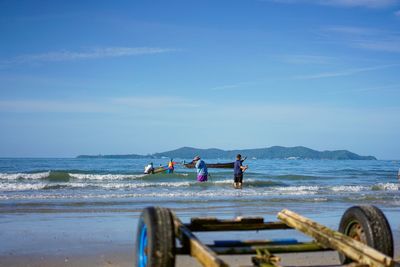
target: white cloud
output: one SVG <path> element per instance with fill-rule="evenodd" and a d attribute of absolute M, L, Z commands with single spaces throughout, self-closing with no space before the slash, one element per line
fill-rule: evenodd
<path fill-rule="evenodd" d="M 269 2 L 273 2 L 289 4 L 300 4 L 305 3 L 310 4 L 314 4 L 330 6 L 347 7 L 355 7 L 378 8 L 382 8 L 392 6 L 400 2 L 397 0 L 265 0 L 263 1 Z"/>
<path fill-rule="evenodd" d="M 392 6 L 398 3 L 398 1 L 396 0 L 325 0 L 323 1 L 317 1 L 321 3 L 321 4 L 338 6 L 357 7 L 380 8 L 385 7 Z"/>
<path fill-rule="evenodd" d="M 398 91 L 400 88 L 400 84 L 394 84 L 390 85 L 378 86 L 371 87 L 351 88 L 352 89 L 347 88 L 343 88 L 340 90 L 330 91 L 329 93 L 334 95 L 342 93 L 347 94 L 350 92 L 362 93 L 377 92 L 381 93 L 386 92 L 388 93 L 393 92 L 398 92 Z"/>
<path fill-rule="evenodd" d="M 130 96 L 126 97 L 107 99 L 98 99 L 91 101 L 59 100 L 61 99 L 37 100 L 30 99 L 16 100 L 0 100 L 0 112 L 27 112 L 60 113 L 129 113 L 133 111 L 143 111 L 144 109 L 148 111 L 153 111 L 154 113 L 166 111 L 186 109 L 187 110 L 198 108 L 200 105 L 189 99 L 177 97 L 134 97 Z"/>
<path fill-rule="evenodd" d="M 399 107 L 392 107 L 371 109 L 365 108 L 339 107 L 306 103 L 307 104 L 287 104 L 283 103 L 271 104 L 259 102 L 249 103 L 244 103 L 240 101 L 220 104 L 218 101 L 203 103 L 200 108 L 196 107 L 188 108 L 183 106 L 193 103 L 192 99 L 169 98 L 143 99 L 135 97 L 117 99 L 108 99 L 87 101 L 33 100 L 0 101 L 0 113 L 25 113 L 35 120 L 40 119 L 41 113 L 71 113 L 78 119 L 84 114 L 92 114 L 97 113 L 111 124 L 131 125 L 136 125 L 140 128 L 159 126 L 167 126 L 168 131 L 178 127 L 188 132 L 197 132 L 212 129 L 214 134 L 222 136 L 228 131 L 235 132 L 238 121 L 244 121 L 250 132 L 257 136 L 267 133 L 265 125 L 278 137 L 283 133 L 289 137 L 295 134 L 317 134 L 323 132 L 342 132 L 346 135 L 350 129 L 360 130 L 353 125 L 364 125 L 365 130 L 371 125 L 381 125 L 385 127 L 399 124 Z M 181 108 L 174 106 L 175 104 L 182 105 Z M 238 112 L 237 106 L 240 106 L 240 112 Z M 184 135 L 184 139 L 191 137 Z"/>
<path fill-rule="evenodd" d="M 393 40 L 369 41 L 365 41 L 356 43 L 357 46 L 364 49 L 371 50 L 386 52 L 389 52 L 400 53 L 400 38 L 397 38 Z"/>
<path fill-rule="evenodd" d="M 211 90 L 216 91 L 226 90 L 230 90 L 234 89 L 241 88 L 248 86 L 254 85 L 257 83 L 255 82 L 241 82 L 239 83 L 233 84 L 229 84 L 217 86 L 211 88 Z"/>
<path fill-rule="evenodd" d="M 90 113 L 107 112 L 110 110 L 105 106 L 97 103 L 89 102 L 66 101 L 58 100 L 2 100 L 0 103 L 0 112 L 36 112 L 75 113 Z"/>
<path fill-rule="evenodd" d="M 135 97 L 128 96 L 130 97 L 124 97 L 112 99 L 112 103 L 120 106 L 120 105 L 132 108 L 151 109 L 157 109 L 180 108 L 195 108 L 200 106 L 196 103 L 188 99 L 177 97 L 167 97 L 169 96 L 164 97 L 160 96 L 161 97 L 145 97 L 139 96 L 141 97 L 133 96 Z"/>
<path fill-rule="evenodd" d="M 349 26 L 334 26 L 332 27 L 326 27 L 321 31 L 327 33 L 324 38 L 330 39 L 343 44 L 348 45 L 355 48 L 360 48 L 366 50 L 370 50 L 383 52 L 400 53 L 400 36 L 399 32 L 395 31 L 383 30 L 374 28 L 370 28 Z"/>
<path fill-rule="evenodd" d="M 331 57 L 315 55 L 281 55 L 283 56 L 278 56 L 279 59 L 287 63 L 294 64 L 328 64 L 334 61 L 336 59 L 332 57 Z"/>
<path fill-rule="evenodd" d="M 49 52 L 36 54 L 27 54 L 18 56 L 10 60 L 0 62 L 0 67 L 3 66 L 4 67 L 12 64 L 35 63 L 51 62 L 68 61 L 80 60 L 97 59 L 103 58 L 122 57 L 143 55 L 150 54 L 157 54 L 171 52 L 177 50 L 168 48 L 144 47 L 108 47 L 104 48 L 94 48 L 84 51 L 70 51 L 66 50 L 53 52 Z"/>
<path fill-rule="evenodd" d="M 354 75 L 360 73 L 366 72 L 383 69 L 400 66 L 400 64 L 391 64 L 389 65 L 384 65 L 368 67 L 360 68 L 348 69 L 332 72 L 326 72 L 309 75 L 301 75 L 293 77 L 296 79 L 302 79 L 306 80 L 315 79 L 328 78 L 346 76 Z"/>
<path fill-rule="evenodd" d="M 398 107 L 363 108 L 312 104 L 308 103 L 304 104 L 286 104 L 282 103 L 276 104 L 266 104 L 257 102 L 253 103 L 241 103 L 238 105 L 231 104 L 215 105 L 209 105 L 211 107 L 193 115 L 196 122 L 206 122 L 209 127 L 225 131 L 228 129 L 237 127 L 237 121 L 245 121 L 247 126 L 254 131 L 260 130 L 261 132 L 265 131 L 265 124 L 269 128 L 279 132 L 278 129 L 286 129 L 291 131 L 290 135 L 295 131 L 299 129 L 312 132 L 324 131 L 328 132 L 331 131 L 346 133 L 351 128 L 356 131 L 358 129 L 353 125 L 364 125 L 366 130 L 371 125 L 385 125 L 389 121 L 392 123 L 400 121 L 396 113 L 400 110 Z M 177 118 L 187 115 L 185 114 L 178 114 Z M 236 106 L 240 106 L 240 111 L 239 113 Z M 211 116 L 214 120 L 208 120 Z"/>
<path fill-rule="evenodd" d="M 242 86 L 239 84 L 231 84 L 227 85 L 225 85 L 217 86 L 210 89 L 212 90 L 223 90 L 232 89 L 239 88 Z"/>
<path fill-rule="evenodd" d="M 373 28 L 360 27 L 354 26 L 331 26 L 329 27 L 325 27 L 323 30 L 330 33 L 340 34 L 344 35 L 369 36 L 379 34 L 381 31 L 377 29 Z"/>

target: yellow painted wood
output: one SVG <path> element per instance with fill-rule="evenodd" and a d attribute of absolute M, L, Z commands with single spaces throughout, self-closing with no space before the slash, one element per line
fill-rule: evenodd
<path fill-rule="evenodd" d="M 191 256 L 196 258 L 203 266 L 208 267 L 228 267 L 230 266 L 217 256 L 212 250 L 200 242 L 196 236 L 174 215 L 174 224 L 175 232 L 176 236 L 180 239 L 182 243 L 189 251 L 188 251 Z"/>
<path fill-rule="evenodd" d="M 309 219 L 295 213 L 286 209 L 285 209 L 278 213 L 278 218 L 290 226 L 302 232 L 311 236 L 324 246 L 332 248 L 344 254 L 359 263 L 373 267 L 392 267 L 395 263 L 393 259 L 368 246 L 345 235 L 336 231 L 334 231 Z"/>

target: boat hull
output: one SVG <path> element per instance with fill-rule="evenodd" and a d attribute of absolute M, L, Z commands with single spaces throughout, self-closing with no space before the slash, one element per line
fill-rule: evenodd
<path fill-rule="evenodd" d="M 234 162 L 229 162 L 231 163 L 206 163 L 207 168 L 221 168 L 232 169 L 234 166 Z M 187 163 L 183 165 L 187 168 L 195 168 L 195 164 L 193 163 Z"/>

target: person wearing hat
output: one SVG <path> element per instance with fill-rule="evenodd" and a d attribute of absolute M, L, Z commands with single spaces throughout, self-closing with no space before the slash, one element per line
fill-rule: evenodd
<path fill-rule="evenodd" d="M 151 163 L 145 167 L 144 174 L 154 174 L 154 169 L 153 162 L 149 162 Z"/>
<path fill-rule="evenodd" d="M 242 166 L 242 163 L 243 161 L 240 154 L 239 153 L 236 157 L 236 161 L 234 163 L 234 188 L 236 189 L 240 189 L 242 188 L 243 178 L 243 172 L 248 168 L 247 164 L 246 166 Z"/>
<path fill-rule="evenodd" d="M 197 171 L 197 181 L 202 182 L 206 182 L 208 179 L 208 172 L 207 167 L 204 161 L 202 160 L 201 160 L 200 156 L 196 156 L 193 160 L 193 162 Z"/>

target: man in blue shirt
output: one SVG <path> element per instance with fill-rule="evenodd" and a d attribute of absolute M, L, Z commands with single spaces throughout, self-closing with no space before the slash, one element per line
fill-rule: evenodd
<path fill-rule="evenodd" d="M 204 161 L 202 160 L 201 160 L 200 156 L 196 156 L 193 160 L 193 163 L 195 163 L 195 165 L 197 172 L 197 181 L 202 182 L 206 182 L 208 179 L 208 172 L 207 167 Z"/>
<path fill-rule="evenodd" d="M 236 161 L 234 163 L 234 188 L 236 189 L 240 189 L 242 188 L 243 178 L 243 172 L 248 168 L 247 164 L 246 166 L 242 166 L 242 161 L 241 156 L 239 153 L 236 157 Z"/>

